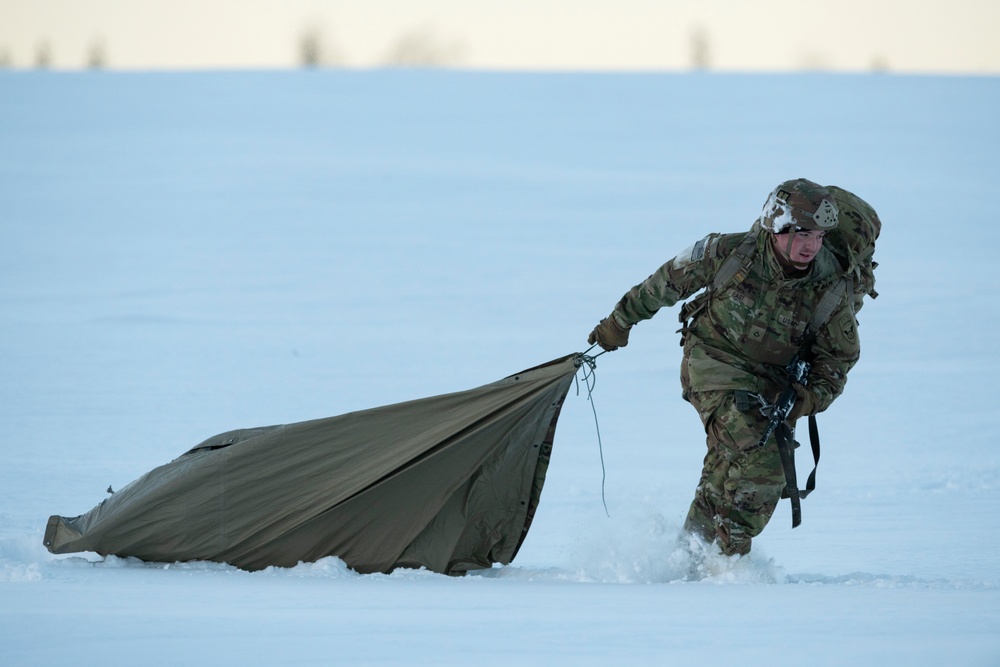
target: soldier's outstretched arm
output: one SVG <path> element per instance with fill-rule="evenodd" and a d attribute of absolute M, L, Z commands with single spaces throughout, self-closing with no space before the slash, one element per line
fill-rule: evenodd
<path fill-rule="evenodd" d="M 613 312 L 619 324 L 629 327 L 643 320 L 652 318 L 661 308 L 672 306 L 708 285 L 725 256 L 719 242 L 720 234 L 710 234 L 661 266 L 645 280 L 632 288 L 620 299 Z"/>
<path fill-rule="evenodd" d="M 672 306 L 708 285 L 727 255 L 732 249 L 729 244 L 719 242 L 720 238 L 735 237 L 743 235 L 729 235 L 722 237 L 718 234 L 710 234 L 662 265 L 644 281 L 630 289 L 618 302 L 609 316 L 603 319 L 587 338 L 590 344 L 598 343 L 604 350 L 611 351 L 627 345 L 630 328 L 642 320 L 652 318 L 661 308 Z"/>

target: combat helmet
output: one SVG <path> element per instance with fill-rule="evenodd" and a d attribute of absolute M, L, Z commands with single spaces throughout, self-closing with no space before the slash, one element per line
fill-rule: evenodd
<path fill-rule="evenodd" d="M 763 228 L 773 233 L 777 234 L 787 231 L 814 230 L 828 231 L 836 228 L 838 223 L 838 210 L 831 192 L 825 187 L 804 178 L 800 178 L 782 182 L 770 194 L 765 203 L 759 220 Z"/>

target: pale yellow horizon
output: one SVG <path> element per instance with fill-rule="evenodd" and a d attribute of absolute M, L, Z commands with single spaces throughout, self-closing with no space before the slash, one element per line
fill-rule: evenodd
<path fill-rule="evenodd" d="M 992 75 L 1000 74 L 1000 0 L 850 0 L 821 2 L 810 0 L 509 0 L 424 0 L 419 3 L 390 0 L 341 1 L 327 0 L 0 0 L 0 65 L 15 68 L 166 70 L 294 68 L 310 62 L 329 67 L 433 66 L 491 70 L 672 70 L 703 69 L 733 71 L 813 70 Z"/>

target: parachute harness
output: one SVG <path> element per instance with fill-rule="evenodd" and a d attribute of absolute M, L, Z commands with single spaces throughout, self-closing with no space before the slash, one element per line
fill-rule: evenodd
<path fill-rule="evenodd" d="M 610 517 L 606 501 L 605 493 L 606 471 L 603 454 L 603 448 L 596 408 L 593 399 L 593 390 L 596 384 L 596 358 L 605 353 L 604 351 L 592 356 L 588 354 L 595 348 L 595 344 L 582 353 L 578 354 L 576 360 L 576 367 L 582 370 L 582 378 L 587 390 L 587 398 L 591 405 L 595 423 L 602 474 L 601 489 L 601 496 L 606 515 Z M 580 376 L 575 377 L 577 394 L 579 397 L 580 391 L 579 383 Z"/>

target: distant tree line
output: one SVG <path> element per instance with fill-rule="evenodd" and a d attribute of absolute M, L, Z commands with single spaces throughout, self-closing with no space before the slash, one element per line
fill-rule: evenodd
<path fill-rule="evenodd" d="M 443 38 L 429 25 L 405 31 L 390 46 L 377 64 L 388 67 L 448 67 L 461 65 L 466 59 L 468 49 L 462 41 Z M 349 63 L 334 39 L 329 38 L 318 24 L 313 23 L 301 31 L 298 38 L 297 64 L 304 68 L 344 67 Z M 689 33 L 689 68 L 698 71 L 706 71 L 712 68 L 712 52 L 710 35 L 703 25 L 695 25 Z M 91 41 L 83 55 L 82 65 L 87 69 L 96 70 L 109 68 L 108 52 L 104 39 L 98 37 Z M 38 69 L 48 69 L 54 65 L 53 47 L 48 39 L 38 40 L 28 65 Z M 825 69 L 825 61 L 820 54 L 806 54 L 797 65 L 804 69 Z M 16 64 L 10 48 L 0 44 L 0 68 L 13 68 Z M 889 71 L 889 64 L 885 56 L 876 54 L 870 61 L 869 69 L 876 72 Z"/>
<path fill-rule="evenodd" d="M 84 66 L 89 69 L 103 69 L 109 66 L 103 39 L 95 39 L 87 48 L 83 61 Z M 30 66 L 39 69 L 48 69 L 53 66 L 54 53 L 51 41 L 42 38 L 36 45 L 30 61 Z M 9 68 L 15 66 L 14 59 L 9 48 L 5 46 L 0 46 L 0 68 Z"/>
<path fill-rule="evenodd" d="M 444 67 L 460 65 L 466 54 L 466 47 L 459 41 L 451 41 L 441 38 L 429 25 L 405 32 L 394 42 L 379 63 L 384 66 L 395 67 Z M 346 66 L 346 58 L 331 38 L 326 38 L 320 26 L 311 25 L 300 34 L 299 43 L 299 65 L 306 68 Z"/>

